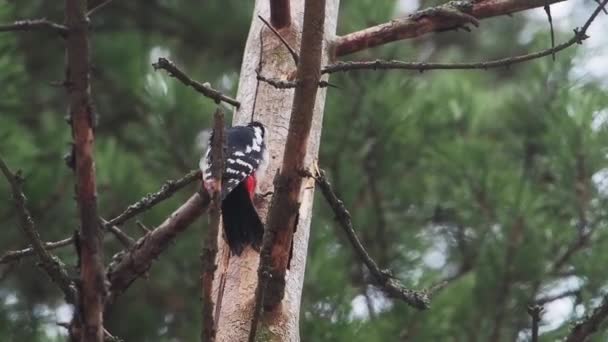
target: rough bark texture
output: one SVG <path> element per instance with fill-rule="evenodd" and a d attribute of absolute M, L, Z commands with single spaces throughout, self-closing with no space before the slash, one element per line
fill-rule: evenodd
<path fill-rule="evenodd" d="M 265 124 L 268 130 L 268 145 L 270 153 L 270 162 L 265 178 L 259 185 L 259 193 L 266 193 L 273 190 L 273 179 L 282 161 L 292 107 L 294 89 L 277 89 L 270 85 L 256 80 L 256 69 L 261 65 L 261 72 L 264 76 L 286 80 L 294 80 L 296 71 L 296 67 L 290 54 L 277 37 L 259 20 L 253 20 L 250 30 L 244 55 L 237 98 L 241 102 L 241 106 L 234 116 L 234 124 L 242 124 L 255 119 Z M 250 327 L 256 286 L 259 254 L 248 247 L 240 257 L 227 258 L 227 248 L 222 238 L 218 237 L 221 242 L 220 249 L 223 256 L 215 277 L 214 297 L 219 304 L 217 310 L 218 329 L 216 337 L 216 341 L 243 341 L 247 339 Z M 300 204 L 298 229 L 294 236 L 294 246 L 292 259 L 286 279 L 287 283 L 285 297 L 280 306 L 272 312 L 264 314 L 263 325 L 258 334 L 260 338 L 267 340 L 286 341 L 299 341 L 299 328 L 298 323 L 311 216 L 314 184 L 311 179 L 304 184 Z M 319 89 L 316 101 L 305 166 L 317 159 L 325 97 L 325 89 Z M 304 0 L 293 0 L 291 4 L 292 21 L 291 26 L 278 30 L 294 49 L 299 50 L 303 16 Z M 332 39 L 335 32 L 339 0 L 327 0 L 325 26 L 325 46 L 322 57 L 322 63 L 328 63 L 327 40 Z M 267 0 L 257 0 L 254 13 L 266 18 L 269 14 L 269 4 Z M 257 207 L 261 216 L 265 220 L 270 197 L 262 199 Z"/>
<path fill-rule="evenodd" d="M 263 251 L 262 260 L 268 259 L 265 265 L 270 264 L 270 277 L 264 298 L 264 306 L 271 309 L 278 305 L 283 298 L 286 284 L 285 277 L 288 266 L 293 237 L 298 225 L 298 211 L 301 189 L 303 181 L 300 171 L 306 168 L 305 159 L 307 152 L 307 147 L 313 119 L 315 102 L 320 76 L 320 62 L 323 50 L 322 46 L 325 2 L 321 0 L 308 0 L 306 4 L 302 42 L 303 47 L 300 51 L 300 63 L 297 70 L 297 87 L 294 93 L 293 105 L 282 165 L 275 186 L 275 192 L 268 215 L 265 235 L 269 235 L 268 241 L 271 247 L 269 255 Z"/>
<path fill-rule="evenodd" d="M 70 114 L 74 144 L 74 150 L 76 181 L 76 196 L 80 217 L 80 270 L 81 286 L 79 306 L 77 315 L 81 341 L 103 341 L 103 314 L 105 291 L 102 240 L 102 232 L 97 213 L 95 173 L 93 154 L 94 128 L 95 121 L 90 98 L 89 71 L 89 61 L 90 57 L 88 35 L 88 21 L 86 17 L 87 0 L 66 0 L 65 17 L 69 33 L 67 39 L 67 78 L 66 83 L 70 100 Z"/>
<path fill-rule="evenodd" d="M 394 41 L 417 37 L 428 33 L 456 28 L 462 24 L 462 20 L 447 16 L 439 15 L 429 15 L 403 17 L 339 37 L 335 43 L 335 56 L 341 56 L 353 53 Z M 509 14 L 533 8 L 542 7 L 546 5 L 561 2 L 566 0 L 481 0 L 479 1 L 458 1 L 470 4 L 470 9 L 462 11 L 478 19 L 480 19 Z"/>

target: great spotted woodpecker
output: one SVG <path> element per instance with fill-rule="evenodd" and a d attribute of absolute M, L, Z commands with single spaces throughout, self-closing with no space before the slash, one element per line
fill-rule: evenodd
<path fill-rule="evenodd" d="M 256 120 L 244 126 L 236 126 L 226 130 L 226 138 L 225 167 L 222 177 L 222 197 L 221 208 L 225 239 L 233 254 L 240 255 L 244 249 L 248 245 L 259 251 L 262 242 L 263 232 L 263 225 L 253 203 L 256 187 L 268 164 L 268 153 L 265 142 L 265 127 Z M 203 183 L 206 188 L 211 187 L 214 181 L 211 173 L 213 161 L 210 153 L 211 143 L 199 164 L 203 177 Z"/>

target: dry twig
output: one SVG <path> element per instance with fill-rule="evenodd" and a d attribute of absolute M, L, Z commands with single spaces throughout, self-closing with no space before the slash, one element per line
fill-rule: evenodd
<path fill-rule="evenodd" d="M 434 291 L 417 291 L 409 289 L 402 285 L 401 282 L 394 278 L 389 271 L 380 269 L 361 243 L 354 230 L 350 214 L 342 202 L 336 195 L 326 178 L 323 170 L 319 170 L 316 175 L 305 172 L 305 175 L 313 177 L 328 203 L 333 210 L 340 225 L 343 228 L 357 255 L 367 267 L 374 279 L 377 286 L 379 286 L 385 293 L 391 297 L 399 299 L 418 309 L 428 309 L 430 301 L 429 296 Z"/>
<path fill-rule="evenodd" d="M 224 169 L 225 135 L 223 114 L 219 108 L 214 115 L 214 126 L 211 144 L 211 156 L 213 163 L 211 172 L 214 184 L 212 193 L 210 193 L 211 203 L 209 210 L 209 226 L 202 243 L 201 260 L 202 298 L 202 324 L 201 341 L 207 341 L 211 342 L 215 340 L 215 328 L 213 311 L 212 288 L 214 273 L 217 268 L 216 259 L 218 250 L 217 239 L 221 218 L 221 204 L 222 174 Z"/>
<path fill-rule="evenodd" d="M 565 42 L 551 48 L 532 53 L 500 59 L 489 61 L 465 63 L 428 63 L 408 62 L 393 60 L 357 61 L 341 62 L 325 66 L 322 70 L 322 73 L 329 74 L 339 72 L 344 72 L 354 70 L 378 70 L 393 69 L 412 70 L 421 72 L 429 70 L 463 70 L 476 69 L 483 70 L 500 67 L 505 67 L 555 54 L 576 44 L 580 44 L 589 37 L 586 33 L 589 27 L 603 9 L 608 1 L 604 0 L 592 14 L 581 28 L 574 29 L 574 34 L 572 38 Z"/>
<path fill-rule="evenodd" d="M 203 95 L 214 100 L 218 104 L 224 102 L 236 107 L 239 108 L 240 102 L 230 97 L 229 97 L 214 89 L 207 83 L 203 84 L 193 80 L 189 77 L 172 62 L 165 58 L 160 57 L 157 62 L 152 64 L 155 70 L 162 69 L 168 72 L 169 75 L 176 78 L 186 85 L 190 86 Z"/>
<path fill-rule="evenodd" d="M 46 19 L 31 19 L 29 20 L 23 20 L 17 21 L 11 24 L 0 25 L 0 32 L 30 31 L 48 31 L 56 33 L 64 37 L 68 34 L 68 29 L 66 26 L 50 21 Z"/>
<path fill-rule="evenodd" d="M 10 186 L 15 204 L 16 209 L 20 219 L 20 226 L 32 246 L 33 251 L 37 255 L 40 262 L 40 267 L 46 272 L 53 282 L 57 284 L 64 294 L 68 303 L 75 303 L 77 290 L 74 284 L 70 279 L 64 265 L 61 260 L 52 254 L 45 248 L 45 244 L 41 240 L 32 218 L 26 206 L 26 198 L 22 190 L 21 185 L 22 180 L 19 174 L 13 174 L 9 169 L 2 158 L 0 156 L 0 170 L 4 175 Z"/>

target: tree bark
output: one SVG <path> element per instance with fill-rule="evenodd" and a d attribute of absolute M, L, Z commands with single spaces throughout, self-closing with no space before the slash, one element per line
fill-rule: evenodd
<path fill-rule="evenodd" d="M 278 89 L 256 79 L 256 68 L 264 76 L 276 79 L 293 80 L 296 72 L 296 66 L 291 55 L 277 36 L 254 15 L 244 54 L 237 97 L 241 104 L 234 116 L 234 124 L 242 124 L 256 119 L 266 125 L 268 133 L 267 143 L 270 153 L 270 163 L 264 178 L 260 183 L 258 192 L 263 194 L 273 190 L 273 179 L 283 161 L 283 156 L 292 109 L 294 89 Z M 220 243 L 218 269 L 215 275 L 214 293 L 218 326 L 216 341 L 247 341 L 253 312 L 254 296 L 257 283 L 258 252 L 247 247 L 240 257 L 233 256 L 229 258 L 227 248 L 222 238 L 218 236 Z M 302 187 L 299 214 L 299 223 L 293 239 L 294 248 L 289 270 L 286 276 L 286 288 L 284 300 L 274 311 L 265 313 L 258 335 L 266 340 L 279 341 L 299 341 L 299 325 L 300 299 L 302 290 L 312 209 L 314 180 L 306 180 Z M 325 98 L 325 89 L 319 89 L 316 99 L 312 126 L 308 143 L 305 165 L 309 165 L 317 159 Z M 302 27 L 304 0 L 293 0 L 291 4 L 291 25 L 280 29 L 279 32 L 297 52 L 300 46 Z M 322 57 L 322 64 L 328 63 L 328 42 L 335 35 L 339 0 L 327 0 L 324 32 L 325 41 Z M 269 0 L 257 0 L 254 12 L 265 18 L 269 16 Z M 257 203 L 257 210 L 265 221 L 270 200 L 270 195 Z"/>
<path fill-rule="evenodd" d="M 65 11 L 65 18 L 68 29 L 67 44 L 67 75 L 66 86 L 68 90 L 70 105 L 70 114 L 74 144 L 73 152 L 76 180 L 76 196 L 80 217 L 80 277 L 81 281 L 79 305 L 76 310 L 74 323 L 73 339 L 79 338 L 74 335 L 78 334 L 81 341 L 103 341 L 103 312 L 106 289 L 104 274 L 101 224 L 97 212 L 95 172 L 93 154 L 94 130 L 95 120 L 90 97 L 89 73 L 90 69 L 90 56 L 88 36 L 88 20 L 86 16 L 87 0 L 66 0 Z"/>

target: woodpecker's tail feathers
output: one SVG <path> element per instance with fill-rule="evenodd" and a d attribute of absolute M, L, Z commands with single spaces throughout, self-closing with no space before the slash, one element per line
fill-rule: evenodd
<path fill-rule="evenodd" d="M 225 234 L 225 238 L 231 250 L 232 254 L 239 256 L 247 245 L 252 246 L 255 250 L 259 251 L 261 247 L 264 228 L 262 223 L 252 202 L 244 182 L 243 182 L 227 195 L 222 202 L 222 216 Z"/>

